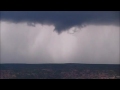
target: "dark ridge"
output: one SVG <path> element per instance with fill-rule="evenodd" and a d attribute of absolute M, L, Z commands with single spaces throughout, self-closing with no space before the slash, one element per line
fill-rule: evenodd
<path fill-rule="evenodd" d="M 45 68 L 53 68 L 57 69 L 64 68 L 71 68 L 69 67 L 78 68 L 84 68 L 99 69 L 120 69 L 120 64 L 82 64 L 70 63 L 66 63 L 64 64 L 0 64 L 0 68 L 3 69 L 17 69 L 30 68 L 28 69 L 36 68 L 40 68 L 38 67 Z"/>

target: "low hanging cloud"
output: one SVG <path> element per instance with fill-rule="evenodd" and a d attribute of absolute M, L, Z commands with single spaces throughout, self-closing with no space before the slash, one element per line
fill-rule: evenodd
<path fill-rule="evenodd" d="M 26 23 L 27 22 L 21 23 L 15 23 L 6 21 L 2 21 L 1 24 L 1 63 L 82 63 L 101 64 L 120 64 L 119 57 L 119 29 L 120 27 L 115 25 L 96 25 L 92 24 L 88 25 L 87 26 L 82 28 L 76 27 L 74 26 L 58 35 L 57 33 L 52 31 L 57 27 L 54 25 L 46 25 L 37 23 L 34 27 Z M 75 29 L 79 31 L 79 32 L 73 34 L 69 34 Z"/>
<path fill-rule="evenodd" d="M 120 12 L 118 11 L 1 11 L 1 20 L 3 21 L 7 21 L 17 23 L 27 22 L 29 26 L 30 25 L 35 26 L 37 22 L 38 23 L 41 24 L 54 25 L 55 27 L 55 31 L 57 31 L 59 33 L 63 31 L 65 31 L 71 28 L 76 26 L 80 26 L 92 24 L 103 25 L 115 25 L 119 26 L 120 14 Z"/>

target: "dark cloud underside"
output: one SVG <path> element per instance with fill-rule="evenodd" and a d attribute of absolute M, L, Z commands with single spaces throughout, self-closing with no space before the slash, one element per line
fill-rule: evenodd
<path fill-rule="evenodd" d="M 112 24 L 119 25 L 120 13 L 119 11 L 1 11 L 1 19 L 7 21 L 11 21 L 16 23 L 23 22 L 33 23 L 50 24 L 54 24 L 55 26 L 55 30 L 57 30 L 57 32 L 61 32 L 65 30 L 66 29 L 71 28 L 69 27 L 80 25 L 92 23 L 95 24 Z"/>

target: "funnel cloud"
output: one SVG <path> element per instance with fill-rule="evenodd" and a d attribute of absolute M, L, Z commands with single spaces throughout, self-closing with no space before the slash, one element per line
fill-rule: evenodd
<path fill-rule="evenodd" d="M 55 30 L 59 33 L 66 30 L 71 28 L 72 27 L 77 26 L 81 26 L 85 24 L 85 25 L 92 24 L 109 25 L 113 24 L 119 26 L 120 14 L 120 12 L 118 11 L 1 11 L 1 20 L 3 21 L 7 21 L 17 23 L 28 22 L 30 26 L 30 22 L 33 26 L 37 23 L 50 25 L 54 25 L 55 26 Z"/>

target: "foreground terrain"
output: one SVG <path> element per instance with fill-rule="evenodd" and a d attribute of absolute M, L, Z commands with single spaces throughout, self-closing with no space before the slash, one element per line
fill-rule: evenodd
<path fill-rule="evenodd" d="M 117 65 L 94 64 L 0 64 L 0 79 L 120 79 L 120 66 L 119 64 Z"/>

